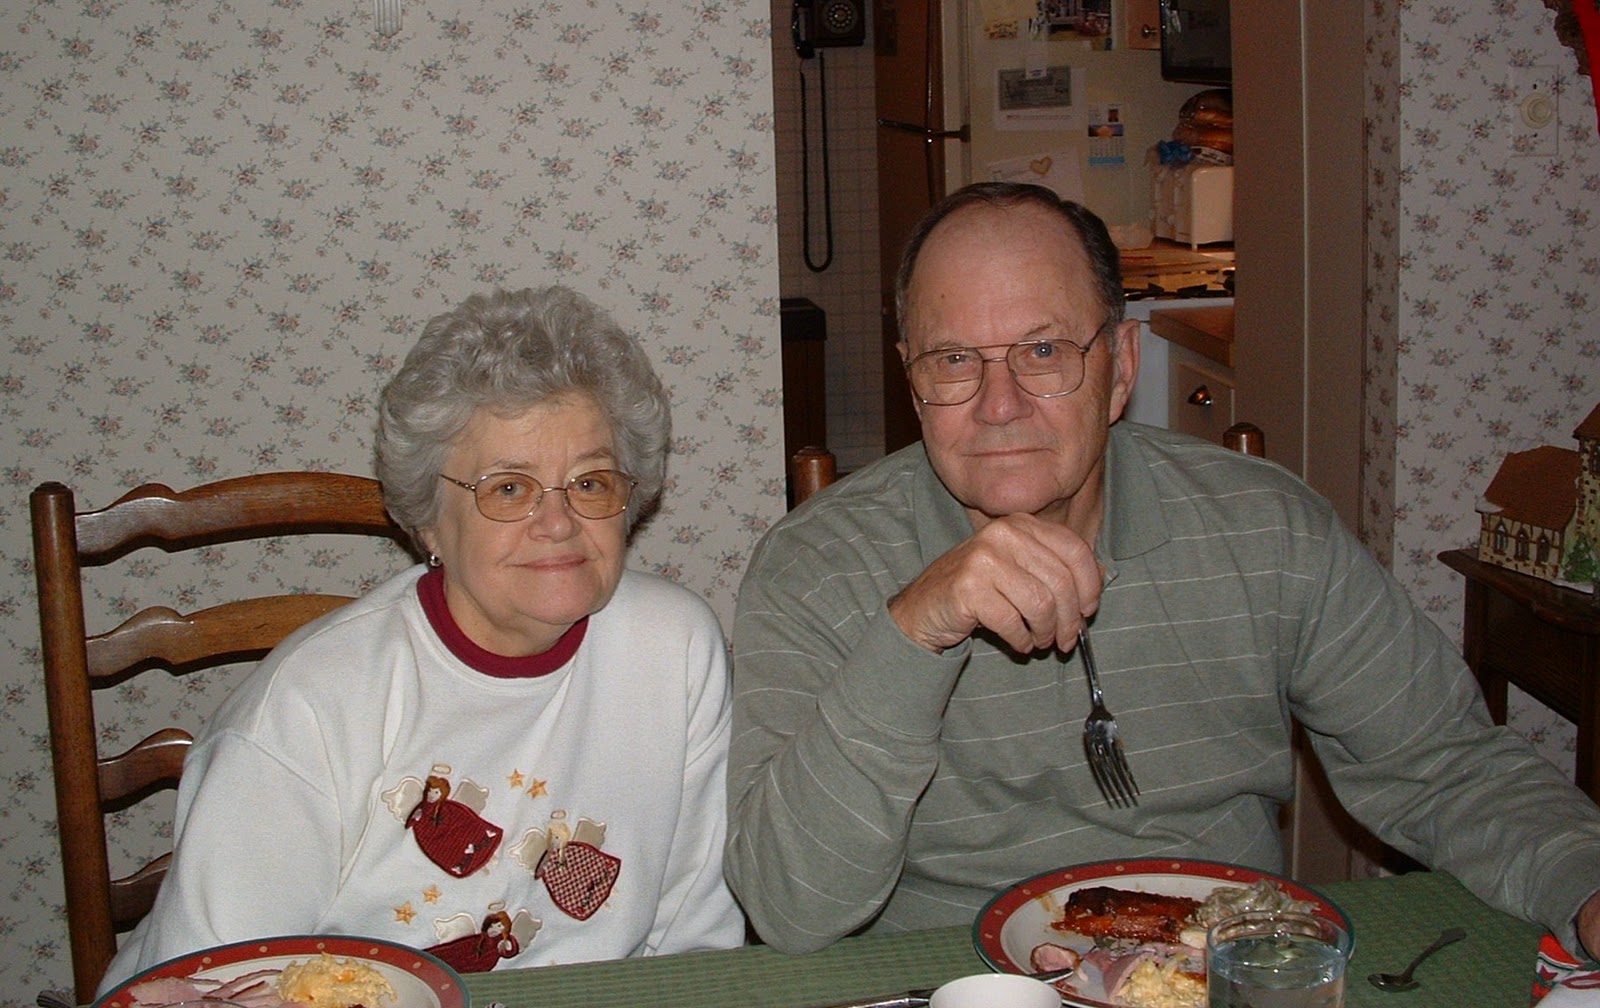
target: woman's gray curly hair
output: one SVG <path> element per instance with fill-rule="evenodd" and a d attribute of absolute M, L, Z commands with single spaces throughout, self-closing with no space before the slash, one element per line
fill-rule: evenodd
<path fill-rule="evenodd" d="M 589 392 L 599 404 L 613 431 L 618 466 L 639 481 L 625 513 L 630 533 L 663 486 L 670 425 L 668 396 L 642 348 L 593 302 L 567 287 L 550 287 L 474 294 L 450 311 L 432 318 L 399 370 L 382 392 L 376 441 L 377 471 L 389 512 L 419 545 L 418 532 L 436 524 L 444 483 L 439 478 L 445 454 L 478 410 L 511 417 L 566 391 Z"/>

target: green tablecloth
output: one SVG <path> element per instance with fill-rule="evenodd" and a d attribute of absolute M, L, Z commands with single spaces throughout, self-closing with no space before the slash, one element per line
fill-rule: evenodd
<path fill-rule="evenodd" d="M 486 973 L 465 978 L 474 1008 L 499 1002 L 508 1008 L 808 1008 L 926 987 L 987 968 L 973 949 L 969 928 L 952 928 L 903 935 L 853 937 L 810 956 L 785 956 L 764 947 Z M 1333 884 L 1322 891 L 1353 919 L 1356 945 L 1346 999 L 1347 1008 L 1527 1008 L 1541 929 L 1488 908 L 1447 875 L 1421 872 L 1408 875 Z M 1465 926 L 1468 938 L 1439 952 L 1422 970 L 1423 987 L 1404 994 L 1386 994 L 1371 987 L 1364 978 L 1370 971 L 1399 969 L 1443 927 Z"/>

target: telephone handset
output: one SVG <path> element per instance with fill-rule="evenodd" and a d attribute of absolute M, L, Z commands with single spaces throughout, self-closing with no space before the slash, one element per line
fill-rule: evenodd
<path fill-rule="evenodd" d="M 816 56 L 815 49 L 825 47 L 860 46 L 865 40 L 865 13 L 863 0 L 794 0 L 791 21 L 792 40 L 797 54 L 802 60 Z"/>

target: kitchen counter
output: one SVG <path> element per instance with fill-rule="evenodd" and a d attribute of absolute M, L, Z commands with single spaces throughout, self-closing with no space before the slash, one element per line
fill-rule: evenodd
<path fill-rule="evenodd" d="M 1119 258 L 1124 287 L 1133 290 L 1156 288 L 1171 292 L 1187 287 L 1220 287 L 1228 273 L 1234 269 L 1235 257 L 1231 247 L 1204 251 L 1192 250 L 1188 246 L 1157 238 L 1146 248 L 1121 251 Z"/>
<path fill-rule="evenodd" d="M 1129 300 L 1125 306 L 1125 318 L 1141 322 L 1139 337 L 1141 356 L 1135 388 L 1124 415 L 1130 420 L 1158 427 L 1168 427 L 1172 419 L 1169 408 L 1170 358 L 1173 353 L 1183 354 L 1189 351 L 1152 331 L 1150 320 L 1153 313 L 1193 308 L 1219 308 L 1233 305 L 1233 299 L 1203 296 L 1180 298 L 1152 298 Z"/>
<path fill-rule="evenodd" d="M 1230 304 L 1169 308 L 1153 308 L 1149 313 L 1148 326 L 1151 332 L 1173 344 L 1192 351 L 1227 368 L 1233 368 L 1234 305 Z"/>

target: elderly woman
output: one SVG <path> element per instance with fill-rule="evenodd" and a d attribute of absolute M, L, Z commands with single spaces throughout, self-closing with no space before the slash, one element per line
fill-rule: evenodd
<path fill-rule="evenodd" d="M 195 742 L 180 791 L 175 861 L 151 915 L 129 936 L 107 973 L 103 991 L 166 959 L 222 943 L 285 934 L 359 934 L 428 950 L 465 971 L 737 946 L 744 923 L 723 881 L 724 779 L 729 723 L 724 645 L 718 622 L 700 597 L 661 578 L 623 569 L 628 533 L 662 488 L 669 421 L 667 396 L 640 348 L 591 302 L 566 289 L 479 294 L 431 322 L 382 397 L 377 466 L 390 512 L 427 554 L 427 560 L 291 637 L 246 678 Z"/>

